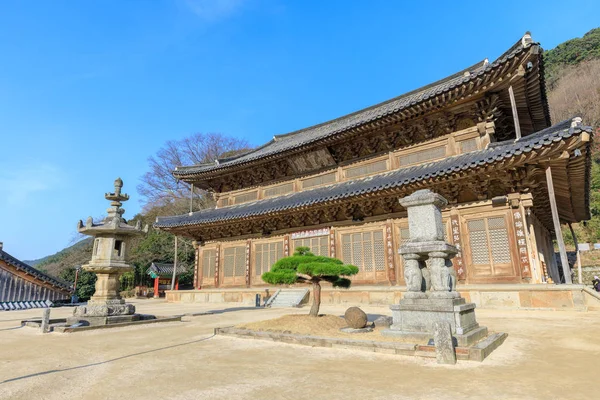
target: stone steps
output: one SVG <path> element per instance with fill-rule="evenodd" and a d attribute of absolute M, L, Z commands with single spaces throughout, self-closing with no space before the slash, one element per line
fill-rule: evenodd
<path fill-rule="evenodd" d="M 299 307 L 301 303 L 307 295 L 309 291 L 308 289 L 282 289 L 277 292 L 273 297 L 273 299 L 267 305 L 274 308 L 293 307 Z"/>

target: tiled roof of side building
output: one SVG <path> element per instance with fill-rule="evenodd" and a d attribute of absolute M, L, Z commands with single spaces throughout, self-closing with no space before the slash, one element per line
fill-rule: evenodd
<path fill-rule="evenodd" d="M 60 287 L 65 290 L 71 290 L 71 285 L 63 280 L 50 276 L 17 259 L 4 251 L 0 249 L 0 259 L 6 263 L 18 269 L 22 270 L 40 280 L 45 281 L 56 286 Z"/>
<path fill-rule="evenodd" d="M 508 141 L 491 144 L 487 149 L 447 158 L 439 161 L 393 171 L 365 178 L 300 192 L 278 197 L 217 209 L 209 209 L 185 215 L 158 218 L 154 226 L 158 228 L 168 228 L 193 225 L 215 223 L 252 217 L 287 211 L 317 204 L 340 200 L 379 191 L 398 187 L 434 177 L 439 177 L 463 170 L 468 170 L 488 164 L 493 164 L 517 155 L 530 152 L 534 150 L 562 140 L 585 131 L 591 134 L 592 128 L 579 125 L 572 127 L 572 120 L 566 120 L 553 126 L 523 138 L 519 141 Z"/>
<path fill-rule="evenodd" d="M 148 268 L 147 272 L 148 276 L 152 272 L 160 276 L 165 275 L 171 276 L 173 272 L 174 264 L 166 263 L 152 263 L 150 267 Z M 177 275 L 186 272 L 185 265 L 179 264 L 177 268 Z"/>
<path fill-rule="evenodd" d="M 398 112 L 469 82 L 477 79 L 487 72 L 498 67 L 530 47 L 530 44 L 524 45 L 521 39 L 494 62 L 489 63 L 484 60 L 470 67 L 441 80 L 402 95 L 387 101 L 327 122 L 290 133 L 276 136 L 269 142 L 251 151 L 238 156 L 219 160 L 214 163 L 178 167 L 173 173 L 176 177 L 180 177 L 206 173 L 231 166 L 239 165 L 270 156 L 281 152 L 298 148 L 381 118 Z"/>

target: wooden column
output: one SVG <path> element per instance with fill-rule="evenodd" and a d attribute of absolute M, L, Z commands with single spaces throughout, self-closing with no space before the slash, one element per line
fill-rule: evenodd
<path fill-rule="evenodd" d="M 579 284 L 583 284 L 582 274 L 582 270 L 580 253 L 576 236 L 571 224 L 570 222 L 568 225 L 570 229 L 576 250 L 577 257 L 578 277 L 578 282 Z"/>
<path fill-rule="evenodd" d="M 155 279 L 154 277 L 154 298 L 159 298 L 159 279 L 158 275 Z"/>
<path fill-rule="evenodd" d="M 385 240 L 385 248 L 387 264 L 388 278 L 391 285 L 397 285 L 397 280 L 396 269 L 393 235 L 393 227 L 391 222 L 387 222 L 385 226 L 386 237 Z"/>
<path fill-rule="evenodd" d="M 197 241 L 193 241 L 192 243 L 194 247 L 195 251 L 195 261 L 194 284 L 194 289 L 201 289 L 203 277 L 203 268 L 201 264 L 200 255 L 200 245 Z"/>
<path fill-rule="evenodd" d="M 247 239 L 246 243 L 245 252 L 245 264 L 246 262 L 245 269 L 245 274 L 246 286 L 250 288 L 251 282 L 251 247 L 252 241 Z"/>
<path fill-rule="evenodd" d="M 217 244 L 216 248 L 215 259 L 215 273 L 214 277 L 215 283 L 215 288 L 219 288 L 219 283 L 220 263 L 220 255 L 221 245 Z"/>
<path fill-rule="evenodd" d="M 513 90 L 512 85 L 508 88 L 511 104 L 513 117 L 514 121 L 516 136 L 516 140 L 519 140 L 521 137 L 521 133 L 519 120 L 518 116 L 516 103 Z"/>
<path fill-rule="evenodd" d="M 283 251 L 284 253 L 284 257 L 286 257 L 290 256 L 290 235 L 285 235 L 284 238 L 284 247 Z"/>
<path fill-rule="evenodd" d="M 557 207 L 552 177 L 551 167 L 549 164 L 546 168 L 546 174 L 547 184 L 552 216 L 556 237 L 557 242 L 558 244 L 564 278 L 566 284 L 572 284 L 569 265 L 564 242 L 562 235 L 561 227 Z"/>
<path fill-rule="evenodd" d="M 330 253 L 330 257 L 335 258 L 336 258 L 336 248 L 335 233 L 333 229 L 330 229 L 329 240 Z"/>
<path fill-rule="evenodd" d="M 466 268 L 464 264 L 461 239 L 462 239 L 461 227 L 460 218 L 458 210 L 452 209 L 450 218 L 451 226 L 451 234 L 452 244 L 457 248 L 458 252 L 451 260 L 452 263 L 457 275 L 457 280 L 462 283 L 466 282 L 467 275 Z"/>

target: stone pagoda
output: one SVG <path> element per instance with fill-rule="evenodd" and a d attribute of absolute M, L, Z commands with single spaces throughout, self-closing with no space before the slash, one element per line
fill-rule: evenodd
<path fill-rule="evenodd" d="M 78 232 L 95 237 L 91 261 L 83 266 L 84 270 L 95 273 L 97 277 L 94 294 L 85 306 L 78 306 L 74 311 L 74 316 L 67 321 L 71 324 L 80 322 L 91 325 L 104 325 L 113 323 L 134 321 L 140 318 L 135 312 L 135 306 L 126 303 L 119 295 L 119 277 L 124 273 L 133 269 L 126 263 L 127 245 L 131 237 L 147 233 L 148 226 L 142 228 L 140 220 L 135 226 L 128 225 L 123 217 L 125 210 L 121 207 L 123 202 L 128 200 L 129 196 L 121 192 L 123 181 L 118 177 L 114 183 L 114 193 L 106 193 L 105 198 L 111 202 L 107 212 L 107 216 L 102 222 L 95 224 L 90 216 L 85 224 L 80 220 L 77 227 Z"/>

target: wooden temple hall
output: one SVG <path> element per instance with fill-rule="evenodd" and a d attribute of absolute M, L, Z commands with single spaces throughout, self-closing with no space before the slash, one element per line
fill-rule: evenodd
<path fill-rule="evenodd" d="M 321 124 L 274 137 L 270 142 L 242 155 L 207 164 L 177 167 L 174 177 L 215 194 L 216 207 L 184 215 L 157 218 L 155 227 L 196 240 L 195 288 L 251 287 L 265 285 L 260 276 L 280 258 L 291 254 L 298 246 L 308 246 L 315 254 L 332 256 L 359 267 L 360 273 L 352 278 L 355 285 L 404 285 L 402 261 L 397 249 L 409 236 L 406 213 L 397 200 L 419 189 L 429 188 L 445 197 L 450 203 L 443 211 L 447 240 L 461 250 L 452 261 L 460 284 L 572 283 L 564 246 L 555 258 L 554 237 L 561 243 L 560 225 L 590 219 L 589 196 L 592 130 L 576 118 L 551 124 L 546 96 L 542 49 L 527 33 L 495 61 L 485 60 L 434 83 L 379 104 Z"/>

